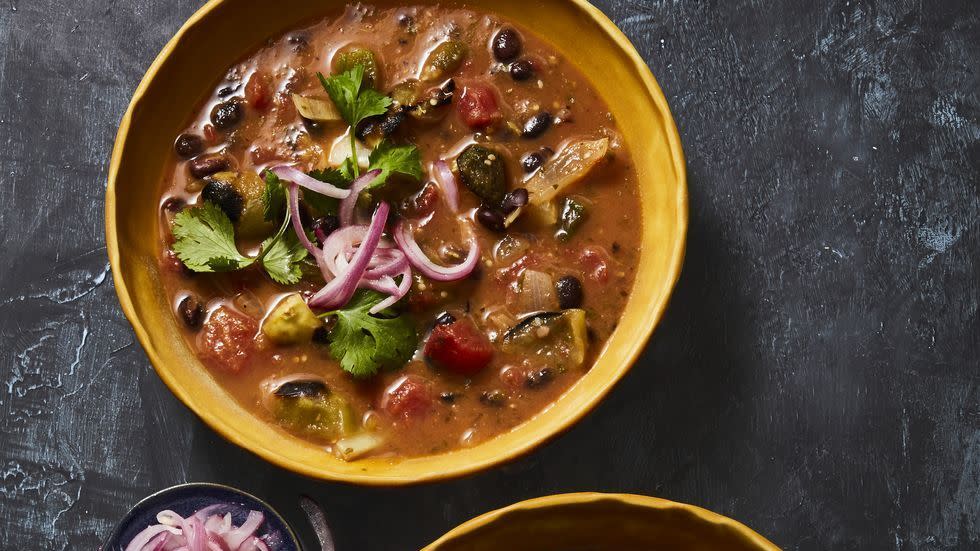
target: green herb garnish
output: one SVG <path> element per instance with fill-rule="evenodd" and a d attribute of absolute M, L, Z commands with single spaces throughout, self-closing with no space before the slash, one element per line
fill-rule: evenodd
<path fill-rule="evenodd" d="M 407 363 L 415 352 L 418 342 L 416 333 L 411 323 L 406 318 L 387 309 L 376 315 L 370 315 L 369 310 L 387 297 L 371 290 L 359 290 L 344 308 L 324 315 L 335 315 L 337 319 L 336 324 L 331 333 L 330 352 L 338 360 L 344 370 L 356 377 L 366 377 L 376 374 L 382 367 L 398 367 Z"/>
<path fill-rule="evenodd" d="M 413 145 L 396 145 L 386 139 L 380 142 L 372 152 L 369 159 L 370 165 L 368 170 L 381 169 L 381 174 L 365 189 L 372 189 L 383 185 L 391 174 L 398 173 L 411 177 L 417 180 L 421 180 L 423 175 L 421 161 L 417 147 Z"/>
<path fill-rule="evenodd" d="M 351 69 L 330 77 L 324 77 L 322 73 L 317 73 L 319 80 L 344 119 L 348 124 L 351 144 L 351 155 L 356 157 L 356 142 L 355 129 L 364 119 L 374 116 L 385 114 L 392 102 L 390 98 L 364 85 L 364 74 L 365 70 L 363 65 L 356 65 Z M 359 169 L 355 159 L 353 170 L 355 177 L 359 175 Z"/>
<path fill-rule="evenodd" d="M 197 272 L 225 272 L 243 269 L 259 261 L 272 279 L 281 284 L 293 284 L 298 282 L 302 275 L 302 263 L 308 253 L 294 234 L 286 234 L 290 223 L 284 187 L 274 174 L 267 172 L 265 178 L 266 185 L 262 195 L 267 220 L 274 220 L 277 212 L 285 212 L 283 221 L 277 232 L 262 242 L 259 255 L 255 257 L 246 257 L 236 247 L 234 225 L 225 213 L 215 204 L 205 200 L 201 205 L 183 210 L 175 216 L 173 224 L 174 245 L 173 250 L 188 269 Z"/>

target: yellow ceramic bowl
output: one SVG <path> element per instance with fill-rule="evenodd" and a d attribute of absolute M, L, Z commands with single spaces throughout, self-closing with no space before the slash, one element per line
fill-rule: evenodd
<path fill-rule="evenodd" d="M 655 549 L 677 551 L 779 551 L 776 546 L 741 523 L 698 507 L 645 496 L 622 494 L 578 493 L 549 496 L 525 501 L 483 515 L 460 525 L 422 551 L 559 551 L 589 550 L 644 551 Z"/>
<path fill-rule="evenodd" d="M 199 10 L 163 49 L 141 82 L 120 125 L 109 170 L 106 204 L 107 249 L 120 302 L 153 366 L 175 395 L 225 438 L 285 468 L 314 477 L 364 484 L 393 485 L 447 478 L 481 470 L 525 453 L 571 425 L 596 405 L 633 363 L 661 316 L 681 268 L 687 221 L 685 169 L 679 138 L 663 94 L 645 64 L 622 33 L 603 14 L 583 0 L 473 0 L 464 4 L 500 14 L 548 39 L 587 75 L 608 103 L 633 154 L 641 185 L 643 225 L 642 255 L 634 289 L 619 326 L 595 366 L 552 407 L 514 430 L 472 448 L 431 456 L 401 460 L 367 459 L 345 464 L 316 445 L 288 436 L 254 417 L 218 386 L 182 339 L 168 300 L 161 290 L 157 260 L 159 182 L 175 136 L 227 67 L 265 41 L 309 20 L 334 12 L 343 3 L 339 0 L 212 0 Z"/>

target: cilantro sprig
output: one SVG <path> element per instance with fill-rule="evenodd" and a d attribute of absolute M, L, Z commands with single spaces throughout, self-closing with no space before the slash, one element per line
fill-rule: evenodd
<path fill-rule="evenodd" d="M 369 310 L 386 298 L 381 293 L 368 290 L 359 290 L 343 309 L 327 313 L 322 316 L 336 316 L 336 323 L 331 332 L 329 348 L 332 356 L 340 362 L 342 368 L 355 377 L 361 378 L 375 375 L 381 368 L 400 367 L 410 360 L 418 345 L 417 335 L 411 323 L 404 317 L 386 308 L 377 315 L 370 314 Z"/>
<path fill-rule="evenodd" d="M 352 69 L 330 77 L 326 77 L 321 73 L 317 73 L 320 82 L 344 119 L 348 123 L 351 146 L 351 155 L 356 157 L 356 142 L 355 129 L 364 119 L 374 116 L 385 114 L 392 103 L 392 99 L 369 87 L 364 87 L 364 65 L 355 65 Z M 359 169 L 355 157 L 353 165 L 354 178 L 359 176 Z"/>
<path fill-rule="evenodd" d="M 384 138 L 370 154 L 369 161 L 369 170 L 380 169 L 382 173 L 365 189 L 371 189 L 384 184 L 393 173 L 399 173 L 421 181 L 423 175 L 419 151 L 415 145 L 397 145 Z"/>
<path fill-rule="evenodd" d="M 224 272 L 240 270 L 259 262 L 273 280 L 281 284 L 295 284 L 302 278 L 302 264 L 308 253 L 295 235 L 287 232 L 290 220 L 284 186 L 274 174 L 267 172 L 265 177 L 266 185 L 262 195 L 267 220 L 275 220 L 278 216 L 277 212 L 285 212 L 282 223 L 276 233 L 262 242 L 259 255 L 252 257 L 245 256 L 237 248 L 233 223 L 221 208 L 205 200 L 201 205 L 183 210 L 175 216 L 173 223 L 174 251 L 187 268 L 196 272 Z"/>

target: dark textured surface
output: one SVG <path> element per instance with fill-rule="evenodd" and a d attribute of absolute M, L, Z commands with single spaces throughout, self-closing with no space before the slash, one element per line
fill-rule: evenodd
<path fill-rule="evenodd" d="M 598 409 L 567 434 L 518 463 L 461 481 L 404 489 L 368 489 L 312 482 L 272 467 L 221 440 L 176 400 L 154 374 L 117 305 L 104 248 L 102 204 L 107 162 L 118 120 L 146 66 L 199 2 L 154 0 L 124 3 L 4 0 L 0 8 L 0 253 L 0 547 L 7 549 L 92 549 L 130 505 L 153 490 L 186 480 L 227 482 L 267 498 L 293 520 L 301 517 L 294 496 L 309 491 L 327 505 L 342 550 L 419 548 L 462 520 L 520 499 L 573 490 L 631 491 L 691 502 L 740 519 L 788 549 L 980 549 L 980 326 L 978 312 L 980 112 L 977 66 L 980 55 L 980 3 L 974 1 L 813 2 L 807 1 L 603 1 L 598 4 L 631 36 L 667 93 L 688 157 L 691 214 L 688 255 L 674 301 L 639 364 Z"/>

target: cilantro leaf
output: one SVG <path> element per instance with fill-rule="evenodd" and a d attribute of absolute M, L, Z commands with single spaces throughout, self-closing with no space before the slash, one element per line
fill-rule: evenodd
<path fill-rule="evenodd" d="M 356 178 L 357 172 L 353 157 L 347 157 L 337 169 L 343 177 L 347 180 L 348 184 Z"/>
<path fill-rule="evenodd" d="M 296 284 L 303 276 L 302 264 L 309 253 L 292 231 L 284 234 L 278 234 L 266 239 L 262 244 L 262 251 L 261 262 L 266 271 L 273 280 L 281 284 Z"/>
<path fill-rule="evenodd" d="M 370 165 L 368 170 L 380 169 L 381 173 L 366 189 L 370 189 L 383 185 L 392 173 L 399 173 L 421 181 L 423 175 L 421 162 L 418 149 L 413 145 L 398 146 L 386 139 L 380 142 L 370 155 L 369 159 Z"/>
<path fill-rule="evenodd" d="M 372 89 L 363 87 L 364 65 L 355 65 L 352 69 L 330 77 L 324 77 L 322 73 L 317 73 L 321 83 L 346 122 L 354 129 L 364 119 L 372 116 L 384 114 L 392 103 L 390 98 Z"/>
<path fill-rule="evenodd" d="M 321 194 L 308 190 L 304 190 L 302 199 L 320 215 L 337 214 L 339 206 L 339 200 L 335 198 L 325 196 Z M 339 168 L 329 168 L 322 170 L 315 170 L 310 172 L 309 175 L 318 180 L 344 189 L 348 188 L 354 179 L 343 171 L 344 165 Z"/>
<path fill-rule="evenodd" d="M 266 184 L 261 197 L 264 207 L 264 218 L 268 221 L 275 221 L 279 216 L 279 214 L 285 211 L 287 201 L 285 188 L 277 175 L 270 170 L 265 170 L 264 180 Z"/>
<path fill-rule="evenodd" d="M 332 313 L 337 316 L 337 322 L 331 334 L 330 352 L 340 362 L 343 369 L 352 375 L 359 378 L 373 375 L 383 367 L 399 367 L 410 360 L 418 345 L 417 335 L 414 328 L 405 316 L 398 316 L 389 310 L 385 310 L 380 313 L 383 317 L 379 317 L 369 314 L 369 309 L 386 298 L 382 294 L 367 290 L 359 290 L 344 308 Z"/>
<path fill-rule="evenodd" d="M 202 205 L 184 210 L 176 215 L 173 222 L 173 234 L 175 238 L 173 249 L 182 262 L 191 270 L 197 272 L 220 272 L 236 270 L 250 265 L 254 260 L 241 254 L 236 247 L 232 222 L 220 208 L 212 203 L 205 201 Z"/>

